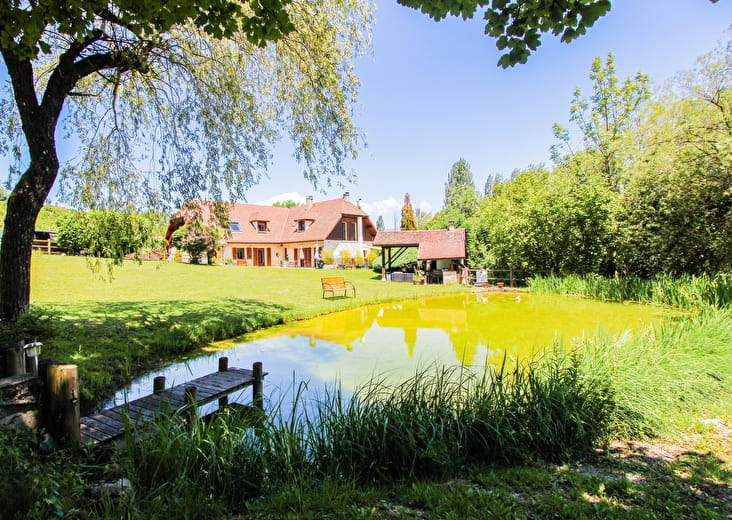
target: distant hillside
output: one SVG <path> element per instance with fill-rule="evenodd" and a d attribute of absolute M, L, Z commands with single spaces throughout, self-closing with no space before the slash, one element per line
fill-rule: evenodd
<path fill-rule="evenodd" d="M 57 230 L 56 222 L 59 217 L 74 211 L 69 209 L 56 206 L 47 205 L 42 208 L 38 217 L 35 228 L 36 230 L 53 231 Z M 0 230 L 4 229 L 4 222 L 6 211 L 6 201 L 0 201 Z"/>

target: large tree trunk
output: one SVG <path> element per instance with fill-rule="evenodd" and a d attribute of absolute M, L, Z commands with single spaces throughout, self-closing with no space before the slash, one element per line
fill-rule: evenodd
<path fill-rule="evenodd" d="M 15 208 L 20 205 L 11 202 L 20 200 L 16 197 L 8 200 L 8 210 L 5 220 L 5 232 L 3 233 L 0 260 L 0 314 L 3 322 L 13 322 L 22 314 L 27 313 L 30 296 L 30 266 L 34 224 L 37 212 L 22 207 Z"/>
<path fill-rule="evenodd" d="M 57 87 L 47 90 L 43 105 L 38 105 L 33 80 L 33 71 L 29 60 L 18 60 L 10 53 L 3 49 L 3 54 L 13 86 L 13 90 L 27 144 L 30 161 L 28 168 L 20 178 L 8 199 L 4 230 L 0 247 L 0 321 L 7 323 L 16 321 L 20 315 L 28 312 L 30 297 L 30 263 L 36 219 L 55 181 L 59 168 L 55 140 L 55 129 L 67 89 Z M 48 85 L 60 83 L 53 80 L 54 73 Z"/>
<path fill-rule="evenodd" d="M 101 31 L 92 33 L 86 40 L 71 43 L 67 51 L 60 55 L 57 65 L 50 74 L 41 103 L 37 96 L 32 63 L 30 59 L 19 59 L 9 48 L 0 48 L 12 84 L 15 100 L 28 148 L 30 166 L 20 178 L 8 201 L 5 227 L 0 248 L 0 322 L 14 322 L 21 315 L 28 311 L 30 296 L 30 267 L 35 221 L 56 179 L 59 168 L 55 139 L 55 130 L 65 99 L 78 80 L 100 70 L 120 68 L 125 70 L 145 68 L 144 60 L 132 50 L 128 52 L 108 52 L 81 57 L 82 52 L 101 37 Z"/>
<path fill-rule="evenodd" d="M 54 143 L 46 140 L 48 147 L 42 161 L 33 161 L 8 199 L 4 230 L 0 250 L 0 321 L 8 323 L 16 321 L 20 315 L 27 313 L 30 300 L 30 273 L 32 246 L 36 219 L 55 180 L 58 170 Z"/>

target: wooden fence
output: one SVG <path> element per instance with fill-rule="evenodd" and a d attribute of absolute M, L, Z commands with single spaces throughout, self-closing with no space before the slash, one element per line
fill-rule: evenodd
<path fill-rule="evenodd" d="M 494 285 L 502 283 L 509 287 L 521 287 L 526 286 L 526 280 L 530 275 L 535 273 L 517 269 L 471 269 L 469 272 L 470 285 L 479 285 L 483 284 Z"/>
<path fill-rule="evenodd" d="M 66 249 L 59 247 L 55 241 L 51 239 L 34 239 L 32 246 L 32 251 L 39 251 L 48 254 L 66 254 Z"/>

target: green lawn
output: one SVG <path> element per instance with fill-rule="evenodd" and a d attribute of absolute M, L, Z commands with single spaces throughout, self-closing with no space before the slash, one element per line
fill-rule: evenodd
<path fill-rule="evenodd" d="M 40 317 L 40 339 L 44 344 L 44 357 L 78 365 L 85 399 L 92 401 L 104 397 L 133 377 L 183 355 L 191 355 L 212 342 L 228 339 L 259 328 L 369 304 L 467 290 L 458 286 L 416 286 L 412 284 L 382 282 L 379 275 L 368 269 L 344 270 L 326 270 L 240 267 L 236 266 L 199 266 L 176 263 L 146 262 L 141 264 L 129 262 L 110 270 L 105 262 L 94 272 L 85 258 L 34 254 L 32 266 L 31 312 Z M 357 287 L 356 297 L 322 297 L 320 277 L 341 274 Z"/>

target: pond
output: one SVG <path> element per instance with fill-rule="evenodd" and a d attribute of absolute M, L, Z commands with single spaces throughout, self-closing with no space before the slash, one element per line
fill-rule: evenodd
<path fill-rule="evenodd" d="M 653 306 L 611 303 L 563 296 L 481 292 L 411 300 L 364 307 L 288 324 L 245 336 L 238 345 L 177 364 L 135 380 L 129 387 L 118 392 L 105 406 L 112 406 L 150 393 L 154 376 L 165 374 L 167 386 L 178 384 L 217 370 L 217 358 L 228 355 L 230 366 L 250 368 L 253 362 L 261 361 L 268 375 L 265 380 L 265 396 L 276 401 L 303 381 L 308 381 L 311 388 L 338 381 L 347 393 L 375 376 L 384 377 L 395 382 L 414 376 L 417 370 L 436 365 L 480 367 L 501 363 L 505 355 L 512 360 L 533 358 L 555 343 L 570 347 L 595 334 L 619 335 L 636 333 L 669 316 L 669 311 Z M 246 391 L 242 401 L 248 402 L 250 393 Z"/>

